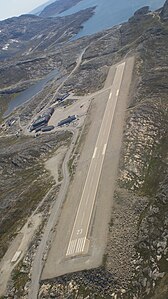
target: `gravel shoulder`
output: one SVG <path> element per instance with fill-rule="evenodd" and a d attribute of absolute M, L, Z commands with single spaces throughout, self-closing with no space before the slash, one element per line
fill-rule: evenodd
<path fill-rule="evenodd" d="M 115 120 L 110 134 L 109 143 L 107 148 L 107 152 L 97 194 L 96 205 L 93 219 L 92 228 L 90 231 L 91 239 L 91 245 L 88 255 L 74 259 L 65 260 L 65 254 L 74 219 L 76 213 L 83 188 L 93 152 L 104 112 L 109 94 L 108 90 L 101 94 L 94 96 L 94 100 L 92 100 L 92 107 L 87 120 L 82 138 L 80 142 L 81 146 L 78 153 L 80 157 L 76 169 L 74 178 L 70 185 L 67 198 L 57 227 L 55 236 L 52 242 L 43 272 L 42 276 L 42 280 L 55 277 L 61 275 L 71 272 L 78 271 L 84 269 L 90 269 L 101 265 L 107 238 L 108 224 L 110 220 L 110 214 L 114 189 L 116 173 L 119 159 L 122 136 L 122 132 L 124 123 L 124 117 L 127 104 L 129 88 L 131 81 L 134 59 L 130 58 L 127 63 L 123 81 L 122 87 L 117 106 Z M 109 73 L 114 75 L 113 70 Z M 101 228 L 99 222 L 101 218 Z M 111 75 L 111 84 L 113 78 Z"/>
<path fill-rule="evenodd" d="M 40 214 L 35 214 L 37 215 L 33 215 L 23 227 L 16 237 L 12 242 L 6 253 L 0 263 L 0 296 L 4 294 L 5 291 L 11 274 L 13 270 L 18 264 L 24 256 L 32 240 L 42 221 L 42 215 Z M 15 262 L 11 262 L 17 252 L 21 252 L 18 258 Z"/>

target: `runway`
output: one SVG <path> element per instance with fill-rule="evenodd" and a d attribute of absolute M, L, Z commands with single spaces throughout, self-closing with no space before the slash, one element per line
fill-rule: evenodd
<path fill-rule="evenodd" d="M 77 212 L 71 234 L 66 253 L 66 257 L 79 255 L 83 254 L 87 252 L 89 242 L 88 238 L 88 234 L 91 221 L 96 198 L 97 191 L 102 170 L 104 159 L 106 152 L 107 147 L 116 107 L 118 98 L 120 91 L 121 86 L 126 63 L 124 62 L 117 66 L 112 86 L 106 107 L 98 136 L 87 175 L 82 194 Z"/>

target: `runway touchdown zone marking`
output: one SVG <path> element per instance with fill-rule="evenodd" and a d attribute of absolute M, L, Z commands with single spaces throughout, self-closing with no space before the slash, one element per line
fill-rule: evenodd
<path fill-rule="evenodd" d="M 118 98 L 119 93 L 122 81 L 124 71 L 125 67 L 125 62 L 117 66 L 117 70 L 115 76 L 112 87 L 106 107 L 103 118 L 93 155 L 91 161 L 87 176 L 80 201 L 75 220 L 72 230 L 68 248 L 65 256 L 72 256 L 82 254 L 85 252 L 87 243 L 87 238 L 91 219 L 95 202 L 97 190 L 102 169 L 104 159 L 108 142 L 113 120 Z M 83 232 L 78 237 L 77 233 L 81 227 L 81 217 L 82 219 L 82 226 Z M 98 148 L 102 151 L 102 155 L 97 155 Z"/>

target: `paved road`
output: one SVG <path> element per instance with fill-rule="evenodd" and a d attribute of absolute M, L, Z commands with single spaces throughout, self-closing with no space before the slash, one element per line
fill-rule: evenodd
<path fill-rule="evenodd" d="M 66 253 L 66 256 L 73 256 L 85 253 L 87 252 L 89 246 L 88 233 L 92 217 L 96 196 L 98 186 L 103 164 L 109 137 L 114 116 L 118 97 L 120 90 L 121 85 L 125 67 L 125 61 L 116 67 L 116 71 L 113 83 L 104 114 L 98 137 L 96 143 L 92 158 L 87 176 L 79 205 L 76 216 L 71 235 Z"/>

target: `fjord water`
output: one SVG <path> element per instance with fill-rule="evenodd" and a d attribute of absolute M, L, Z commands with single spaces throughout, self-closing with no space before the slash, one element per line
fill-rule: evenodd
<path fill-rule="evenodd" d="M 83 0 L 70 9 L 58 15 L 60 16 L 64 16 L 72 14 L 86 8 L 96 6 L 95 13 L 90 19 L 83 24 L 83 29 L 74 37 L 70 40 L 74 40 L 83 36 L 92 34 L 103 30 L 119 24 L 123 22 L 128 20 L 128 18 L 132 16 L 136 10 L 146 5 L 150 6 L 150 10 L 155 10 L 163 6 L 165 0 Z M 49 80 L 53 79 L 57 74 L 57 69 L 48 74 L 48 76 L 26 90 L 19 95 L 10 102 L 7 110 L 4 114 L 3 117 L 7 116 L 16 108 L 28 101 L 39 92 L 42 90 Z"/>
<path fill-rule="evenodd" d="M 15 108 L 17 108 L 22 105 L 28 101 L 34 96 L 38 94 L 39 92 L 43 90 L 43 89 L 47 84 L 47 83 L 58 75 L 58 70 L 56 69 L 52 71 L 47 75 L 47 76 L 39 81 L 35 84 L 30 87 L 24 91 L 22 92 L 12 100 L 11 101 L 8 106 L 8 108 L 5 112 L 3 116 L 4 118 L 8 116 Z"/>
<path fill-rule="evenodd" d="M 163 6 L 165 0 L 83 0 L 70 9 L 58 15 L 61 16 L 66 16 L 77 12 L 83 9 L 90 7 L 96 6 L 95 13 L 90 19 L 83 24 L 83 29 L 77 34 L 73 40 L 83 36 L 92 34 L 103 30 L 119 24 L 123 22 L 128 20 L 134 13 L 138 9 L 144 6 L 150 6 L 150 10 L 155 10 Z"/>

